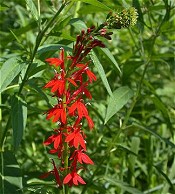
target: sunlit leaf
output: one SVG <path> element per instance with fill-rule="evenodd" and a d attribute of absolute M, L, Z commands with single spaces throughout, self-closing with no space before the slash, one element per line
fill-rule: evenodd
<path fill-rule="evenodd" d="M 112 91 L 109 84 L 105 74 L 105 72 L 102 65 L 99 60 L 97 56 L 93 50 L 91 53 L 91 58 L 94 64 L 97 69 L 100 76 L 105 87 L 109 94 L 110 95 L 112 95 Z"/>
<path fill-rule="evenodd" d="M 133 92 L 129 87 L 125 86 L 120 88 L 119 88 L 113 92 L 112 96 L 110 96 L 108 104 L 107 111 L 105 119 L 105 124 L 107 123 L 109 119 L 121 109 L 128 101 L 133 95 Z"/>
<path fill-rule="evenodd" d="M 33 16 L 35 20 L 38 20 L 39 18 L 38 12 L 34 3 L 33 0 L 26 0 L 26 3 Z"/>
<path fill-rule="evenodd" d="M 13 57 L 15 58 L 11 58 L 6 61 L 3 65 L 0 70 L 1 77 L 0 88 L 0 93 L 4 91 L 6 88 L 13 80 L 21 71 L 24 67 L 24 63 L 22 63 L 22 61 L 17 57 Z"/>

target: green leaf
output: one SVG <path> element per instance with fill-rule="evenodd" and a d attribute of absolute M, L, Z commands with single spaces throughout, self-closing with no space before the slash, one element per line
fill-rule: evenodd
<path fill-rule="evenodd" d="M 38 12 L 34 3 L 33 0 L 26 0 L 26 3 L 28 7 L 31 12 L 31 13 L 36 21 L 40 18 L 39 17 Z"/>
<path fill-rule="evenodd" d="M 111 63 L 112 62 L 119 72 L 121 75 L 121 71 L 119 66 L 117 62 L 112 54 L 109 50 L 108 48 L 100 48 L 106 56 L 106 57 L 110 59 Z"/>
<path fill-rule="evenodd" d="M 166 122 L 168 126 L 168 128 L 169 128 L 172 135 L 173 137 L 173 130 L 170 120 L 167 109 L 165 105 L 163 103 L 158 97 L 154 96 L 155 97 L 151 97 L 151 98 L 153 102 L 159 111 L 160 110 L 162 113 L 162 115 Z"/>
<path fill-rule="evenodd" d="M 132 74 L 136 71 L 136 69 L 140 67 L 143 63 L 142 61 L 126 61 L 126 62 L 123 66 L 123 74 L 122 79 L 123 83 L 126 83 L 129 79 Z"/>
<path fill-rule="evenodd" d="M 140 142 L 140 138 L 136 137 L 134 137 L 132 138 L 131 147 L 131 151 L 135 153 L 137 155 L 139 150 Z M 134 174 L 135 164 L 137 157 L 134 155 L 130 155 L 128 159 L 129 159 L 129 167 L 132 173 Z"/>
<path fill-rule="evenodd" d="M 61 44 L 48 44 L 50 45 L 46 45 L 39 47 L 39 48 L 37 52 L 37 53 L 41 59 L 41 57 L 44 57 L 44 59 L 48 58 L 48 54 L 50 52 L 52 53 L 50 54 L 49 55 L 50 57 L 54 52 L 58 51 L 62 48 L 64 48 L 65 51 L 72 51 L 72 48 Z"/>
<path fill-rule="evenodd" d="M 88 28 L 87 27 L 85 23 L 81 20 L 77 18 L 74 18 L 70 20 L 70 25 L 74 26 L 78 31 L 81 31 L 83 28 L 84 30 Z"/>
<path fill-rule="evenodd" d="M 11 106 L 11 117 L 12 121 L 13 135 L 13 142 L 14 150 L 16 150 L 19 146 L 20 143 L 22 139 L 24 129 L 25 129 L 27 117 L 27 107 L 26 102 L 23 101 L 20 97 L 14 96 L 12 97 Z"/>
<path fill-rule="evenodd" d="M 9 151 L 5 151 L 7 152 L 0 152 L 0 193 L 3 194 L 18 194 L 23 193 L 19 190 L 22 189 L 22 178 L 19 166 L 13 153 Z"/>
<path fill-rule="evenodd" d="M 106 116 L 105 119 L 105 124 L 106 124 L 108 120 L 122 108 L 128 101 L 133 95 L 133 92 L 129 87 L 125 86 L 123 87 L 121 87 L 114 91 L 112 95 L 109 99 L 107 110 Z"/>
<path fill-rule="evenodd" d="M 137 124 L 133 124 L 133 126 L 138 128 L 139 130 L 139 128 L 150 133 L 162 141 L 165 142 L 165 143 L 173 148 L 175 148 L 175 144 L 170 141 L 167 139 L 160 136 L 160 135 L 150 128 L 147 128 L 143 126 Z"/>
<path fill-rule="evenodd" d="M 20 73 L 24 66 L 24 63 L 21 62 L 19 58 L 16 57 L 8 59 L 4 64 L 3 64 L 1 69 L 0 70 L 1 79 L 0 88 L 0 93 L 4 91 L 8 85 L 12 82 L 15 77 Z"/>
<path fill-rule="evenodd" d="M 111 183 L 111 184 L 116 186 L 130 193 L 135 194 L 143 194 L 143 193 L 135 188 L 130 186 L 128 183 L 117 180 L 113 178 L 104 177 L 105 180 Z"/>
<path fill-rule="evenodd" d="M 94 51 L 91 51 L 91 55 L 90 56 L 94 64 L 97 69 L 100 76 L 104 85 L 105 86 L 107 91 L 108 91 L 109 95 L 112 96 L 112 91 L 109 84 L 105 74 L 105 72 L 102 65 L 101 64 Z"/>
<path fill-rule="evenodd" d="M 94 6 L 98 7 L 106 11 L 113 11 L 113 10 L 104 4 L 96 0 L 81 0 L 81 2 L 87 3 Z M 80 1 L 78 0 L 72 0 L 75 2 Z"/>
<path fill-rule="evenodd" d="M 162 171 L 160 167 L 154 165 L 154 166 L 159 173 L 163 176 L 171 187 L 173 191 L 175 191 L 174 188 L 174 187 L 171 181 L 167 175 Z"/>

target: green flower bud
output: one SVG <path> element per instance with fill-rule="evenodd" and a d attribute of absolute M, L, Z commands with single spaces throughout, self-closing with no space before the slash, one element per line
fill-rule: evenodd
<path fill-rule="evenodd" d="M 126 10 L 127 9 L 125 9 L 119 13 L 114 13 L 116 14 L 110 13 L 109 13 L 106 19 L 107 27 L 109 29 L 118 29 L 130 27 L 134 26 L 136 24 L 138 16 L 137 10 L 133 7 L 130 8 Z"/>

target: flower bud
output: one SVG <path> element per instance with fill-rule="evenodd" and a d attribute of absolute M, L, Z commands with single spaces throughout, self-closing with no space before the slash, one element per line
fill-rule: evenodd
<path fill-rule="evenodd" d="M 130 27 L 134 26 L 136 24 L 138 16 L 137 10 L 133 7 L 132 7 L 127 10 L 125 8 L 122 12 L 115 14 L 114 14 L 110 12 L 107 17 L 106 20 L 107 24 L 107 28 L 110 29 L 118 29 Z"/>

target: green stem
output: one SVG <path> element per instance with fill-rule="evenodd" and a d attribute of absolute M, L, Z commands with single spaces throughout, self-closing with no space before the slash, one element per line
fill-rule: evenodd
<path fill-rule="evenodd" d="M 0 144 L 2 140 L 2 133 L 3 135 L 2 126 L 2 110 L 0 107 Z M 0 152 L 3 151 L 3 148 L 1 144 L 0 145 Z M 0 106 L 2 104 L 1 99 L 1 92 L 0 95 Z"/>

